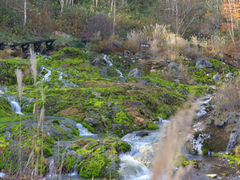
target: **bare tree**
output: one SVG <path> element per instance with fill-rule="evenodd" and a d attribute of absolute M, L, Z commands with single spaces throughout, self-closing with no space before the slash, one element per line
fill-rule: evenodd
<path fill-rule="evenodd" d="M 24 0 L 24 21 L 23 25 L 25 26 L 27 21 L 27 2 L 28 1 Z"/>

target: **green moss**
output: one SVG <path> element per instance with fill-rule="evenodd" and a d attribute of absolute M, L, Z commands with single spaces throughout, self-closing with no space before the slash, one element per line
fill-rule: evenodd
<path fill-rule="evenodd" d="M 75 136 L 79 136 L 79 132 L 77 128 L 75 130 L 73 127 L 72 132 L 71 134 Z"/>
<path fill-rule="evenodd" d="M 176 153 L 174 157 L 173 163 L 176 167 L 185 166 L 189 165 L 190 163 L 189 159 L 185 156 L 180 153 Z"/>
<path fill-rule="evenodd" d="M 44 157 L 48 157 L 53 156 L 54 152 L 51 145 L 50 147 L 48 144 L 44 144 L 43 147 L 43 151 Z"/>
<path fill-rule="evenodd" d="M 60 125 L 60 120 L 58 119 L 54 119 L 52 123 L 56 125 Z"/>
<path fill-rule="evenodd" d="M 159 128 L 159 126 L 153 122 L 148 122 L 147 125 L 147 129 L 152 130 L 160 129 Z"/>
<path fill-rule="evenodd" d="M 95 133 L 95 129 L 89 125 L 85 122 L 83 122 L 82 125 L 90 131 L 90 132 Z"/>
<path fill-rule="evenodd" d="M 204 156 L 207 156 L 208 154 L 208 149 L 204 147 L 202 150 Z"/>
<path fill-rule="evenodd" d="M 77 158 L 72 156 L 73 155 L 68 154 L 65 158 L 64 162 L 63 163 L 63 172 L 66 173 L 70 173 L 74 171 L 74 168 L 77 162 Z"/>
<path fill-rule="evenodd" d="M 86 178 L 99 177 L 100 177 L 101 173 L 102 170 L 106 163 L 106 160 L 104 156 L 97 153 L 93 153 L 87 160 L 83 160 L 78 166 L 79 170 L 79 175 Z"/>
<path fill-rule="evenodd" d="M 128 143 L 121 141 L 118 143 L 117 151 L 118 149 L 118 152 L 125 152 L 123 153 L 130 151 L 131 149 L 131 147 Z"/>
<path fill-rule="evenodd" d="M 12 85 L 16 84 L 17 80 L 16 78 L 15 71 L 17 68 L 22 70 L 24 77 L 23 75 L 23 80 L 24 84 L 30 84 L 33 82 L 33 78 L 30 76 L 29 76 L 31 71 L 30 70 L 30 61 L 29 61 L 25 59 L 16 58 L 14 59 L 0 59 L 0 84 L 8 85 Z"/>
<path fill-rule="evenodd" d="M 121 124 L 125 124 L 130 125 L 132 122 L 132 118 L 130 114 L 126 112 L 122 111 L 121 111 L 117 113 L 116 114 L 114 120 L 113 118 L 113 123 Z"/>

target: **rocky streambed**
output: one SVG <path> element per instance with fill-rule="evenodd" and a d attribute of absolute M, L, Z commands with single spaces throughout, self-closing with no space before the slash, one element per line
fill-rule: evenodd
<path fill-rule="evenodd" d="M 193 130 L 185 149 L 182 153 L 183 159 L 183 166 L 192 166 L 194 178 L 206 177 L 206 174 L 217 174 L 217 177 L 237 177 L 237 168 L 225 163 L 227 166 L 218 166 L 222 162 L 237 163 L 233 156 L 217 153 L 226 151 L 227 146 L 230 152 L 237 143 L 234 128 L 227 132 L 217 129 L 236 121 L 228 120 L 216 121 L 213 116 L 215 87 L 226 80 L 227 76 L 234 77 L 239 71 L 216 60 L 211 59 L 194 62 L 183 58 L 183 63 L 189 74 L 191 84 L 183 77 L 179 62 L 172 62 L 166 59 L 155 59 L 138 53 L 134 55 L 110 55 L 90 53 L 73 48 L 65 48 L 47 57 L 39 56 L 37 60 L 37 83 L 33 84 L 30 61 L 22 59 L 16 59 L 0 60 L 0 71 L 1 77 L 0 98 L 0 177 L 13 178 L 19 170 L 19 137 L 21 137 L 22 162 L 27 165 L 30 158 L 33 162 L 38 162 L 39 179 L 73 178 L 78 179 L 97 178 L 101 179 L 105 178 L 129 180 L 134 179 L 151 179 L 152 158 L 159 147 L 158 140 L 164 137 L 159 137 L 166 124 L 172 124 L 167 119 L 183 106 L 182 105 L 189 100 L 189 95 L 195 96 L 195 100 L 201 96 L 193 124 Z M 14 72 L 16 68 L 22 69 L 24 75 L 23 82 L 25 84 L 21 100 L 18 96 Z M 30 175 L 34 168 L 30 165 L 22 171 Z M 167 80 L 162 74 L 171 72 L 175 75 Z M 33 152 L 41 154 L 38 158 L 29 156 Z M 218 133 L 222 134 L 221 139 L 216 138 Z M 231 172 L 224 174 L 219 171 Z M 36 113 L 32 113 L 34 108 Z"/>

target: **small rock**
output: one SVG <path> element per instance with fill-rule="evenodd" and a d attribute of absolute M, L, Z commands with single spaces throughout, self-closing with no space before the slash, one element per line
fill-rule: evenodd
<path fill-rule="evenodd" d="M 125 50 L 124 53 L 124 57 L 126 58 L 131 56 L 132 54 L 129 50 Z"/>
<path fill-rule="evenodd" d="M 179 72 L 178 64 L 174 62 L 172 62 L 168 64 L 168 66 L 170 69 L 171 70 L 177 72 Z"/>
<path fill-rule="evenodd" d="M 209 61 L 205 60 L 202 59 L 202 60 L 197 61 L 196 63 L 196 67 L 199 68 L 211 68 L 212 66 L 212 65 Z"/>
<path fill-rule="evenodd" d="M 131 70 L 128 75 L 128 77 L 140 77 L 141 75 L 141 73 L 138 68 L 134 68 L 136 69 Z"/>
<path fill-rule="evenodd" d="M 225 123 L 225 121 L 216 122 L 215 120 L 215 126 L 219 127 L 223 127 Z"/>
<path fill-rule="evenodd" d="M 217 174 L 206 174 L 207 177 L 213 178 L 217 178 Z"/>
<path fill-rule="evenodd" d="M 169 64 L 170 62 L 171 64 L 171 60 L 167 59 L 164 61 Z"/>
<path fill-rule="evenodd" d="M 213 77 L 214 82 L 216 83 L 220 81 L 220 76 L 217 74 L 216 73 Z"/>
<path fill-rule="evenodd" d="M 145 137 L 143 136 L 148 136 L 150 134 L 146 131 L 139 131 L 141 132 L 137 132 L 136 135 L 136 136 Z"/>
<path fill-rule="evenodd" d="M 95 126 L 99 124 L 99 123 L 91 118 L 87 118 L 83 120 L 87 123 L 87 124 L 91 126 Z"/>
<path fill-rule="evenodd" d="M 180 80 L 179 79 L 175 79 L 174 82 L 179 83 L 180 83 Z"/>
<path fill-rule="evenodd" d="M 229 72 L 231 73 L 226 74 L 226 76 L 224 77 L 229 78 L 233 76 L 233 73 Z"/>
<path fill-rule="evenodd" d="M 100 57 L 96 57 L 92 62 L 93 65 L 98 65 L 102 62 L 101 61 Z"/>

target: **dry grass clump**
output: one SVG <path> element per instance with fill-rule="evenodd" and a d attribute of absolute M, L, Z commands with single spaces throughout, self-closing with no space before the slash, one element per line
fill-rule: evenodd
<path fill-rule="evenodd" d="M 225 38 L 220 36 L 221 35 L 214 35 L 209 38 L 208 39 L 204 38 L 199 39 L 197 36 L 192 36 L 190 42 L 191 46 L 191 50 L 194 52 L 202 52 L 200 53 L 208 56 L 223 57 L 226 45 L 226 40 Z"/>
<path fill-rule="evenodd" d="M 223 57 L 224 55 L 225 48 L 226 46 L 226 42 L 225 38 L 217 35 L 213 36 L 211 36 L 211 38 L 206 41 L 205 45 L 205 49 L 206 53 L 211 55 L 219 57 Z"/>
<path fill-rule="evenodd" d="M 231 82 L 223 84 L 222 86 L 217 93 L 217 95 L 215 101 L 217 111 L 224 112 L 222 111 L 235 112 L 240 112 L 240 79 L 239 77 L 236 79 L 231 81 Z"/>
<path fill-rule="evenodd" d="M 173 81 L 179 80 L 179 82 L 187 84 L 192 84 L 191 77 L 186 66 L 181 63 L 180 63 L 178 67 L 178 71 L 174 70 L 173 70 L 169 68 L 166 70 L 162 70 L 159 75 L 162 76 L 160 77 L 166 80 Z"/>
<path fill-rule="evenodd" d="M 187 44 L 187 41 L 186 41 L 179 35 L 172 33 L 169 31 L 167 26 L 166 25 L 162 25 L 156 24 L 157 25 L 153 25 L 146 27 L 139 31 L 131 31 L 127 36 L 127 40 L 125 45 L 127 49 L 131 50 L 133 49 L 137 51 L 139 50 L 139 47 L 140 43 L 146 43 L 150 44 L 150 49 L 152 54 L 155 55 L 160 53 L 162 54 L 166 54 L 167 57 L 173 60 L 174 60 L 178 59 L 181 51 L 186 48 Z"/>
<path fill-rule="evenodd" d="M 151 26 L 147 27 L 145 27 L 141 30 L 133 30 L 127 34 L 127 40 L 124 44 L 125 48 L 132 51 L 139 51 L 140 44 L 143 43 L 149 43 L 149 42 L 151 38 L 151 34 L 152 30 L 151 31 Z"/>
<path fill-rule="evenodd" d="M 118 37 L 112 36 L 110 38 L 102 41 L 98 43 L 89 43 L 88 46 L 90 50 L 101 53 L 110 54 L 121 52 L 125 51 L 124 50 L 124 47 L 122 42 Z"/>
<path fill-rule="evenodd" d="M 234 153 L 236 157 L 240 158 L 240 145 L 239 145 L 235 147 L 234 152 Z"/>

